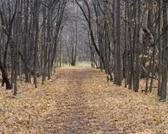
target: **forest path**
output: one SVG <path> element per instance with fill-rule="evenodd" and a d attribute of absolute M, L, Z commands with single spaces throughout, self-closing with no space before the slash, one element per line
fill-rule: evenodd
<path fill-rule="evenodd" d="M 56 102 L 46 116 L 44 116 L 42 122 L 45 122 L 46 127 L 45 125 L 44 129 L 46 134 L 95 134 L 123 134 L 142 133 L 153 134 L 154 132 L 158 133 L 160 129 L 153 130 L 153 127 L 157 126 L 161 119 L 158 113 L 159 112 L 156 103 L 148 102 L 150 100 L 141 94 L 137 95 L 131 91 L 127 89 L 120 88 L 115 86 L 110 83 L 107 83 L 104 73 L 94 69 L 88 68 L 72 68 L 70 69 L 62 69 L 58 75 L 59 79 L 53 81 L 65 86 L 63 89 L 55 99 Z M 153 114 L 150 113 L 152 108 L 156 108 Z M 55 84 L 55 89 L 57 90 L 57 84 Z"/>
<path fill-rule="evenodd" d="M 21 93 L 22 96 L 18 100 L 10 99 L 10 103 L 15 103 L 15 108 L 8 109 L 8 112 L 14 116 L 12 117 L 6 116 L 2 124 L 0 126 L 0 132 L 4 131 L 4 134 L 19 134 L 17 133 L 26 134 L 155 134 L 159 134 L 168 130 L 168 106 L 166 103 L 162 104 L 156 102 L 152 95 L 148 96 L 139 93 L 135 93 L 127 89 L 113 85 L 107 82 L 104 73 L 94 69 L 88 68 L 65 68 L 61 69 L 57 69 L 54 77 L 44 85 L 30 91 L 26 91 Z"/>

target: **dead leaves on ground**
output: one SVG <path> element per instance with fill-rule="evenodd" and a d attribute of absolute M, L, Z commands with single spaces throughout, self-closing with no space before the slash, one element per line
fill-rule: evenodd
<path fill-rule="evenodd" d="M 42 86 L 41 84 L 36 90 L 33 85 L 22 83 L 19 87 L 19 93 L 17 97 L 13 97 L 10 92 L 7 92 L 3 90 L 0 91 L 0 133 L 9 134 L 68 134 L 72 133 L 77 134 L 153 134 L 168 134 L 168 102 L 160 103 L 154 94 L 146 95 L 139 93 L 135 93 L 127 89 L 120 87 L 116 87 L 116 86 L 106 82 L 105 75 L 97 70 L 86 68 L 66 68 L 56 70 L 57 75 L 53 77 L 53 79 Z"/>

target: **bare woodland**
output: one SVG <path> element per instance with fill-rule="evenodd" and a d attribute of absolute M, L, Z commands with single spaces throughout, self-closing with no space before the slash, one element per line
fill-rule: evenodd
<path fill-rule="evenodd" d="M 89 1 L 85 0 L 77 1 L 70 1 L 64 0 L 60 1 L 54 0 L 50 1 L 40 0 L 17 0 L 13 1 L 7 0 L 1 0 L 0 7 L 0 26 L 1 59 L 0 66 L 2 74 L 2 87 L 5 83 L 7 89 L 14 88 L 14 94 L 17 94 L 17 80 L 20 76 L 27 82 L 31 82 L 31 77 L 36 88 L 37 86 L 37 77 L 42 76 L 42 82 L 43 84 L 47 77 L 50 80 L 55 63 L 62 62 L 61 55 L 66 53 L 63 60 L 70 63 L 72 65 L 76 65 L 77 53 L 77 45 L 86 43 L 87 45 L 85 52 L 91 57 L 92 65 L 104 70 L 109 75 L 108 79 L 113 81 L 116 85 L 121 85 L 123 80 L 125 81 L 125 86 L 137 92 L 139 89 L 139 85 L 141 78 L 146 79 L 146 83 L 145 92 L 151 92 L 155 80 L 158 80 L 158 94 L 162 100 L 166 98 L 167 82 L 167 31 L 167 1 L 146 1 L 140 0 L 136 1 L 130 0 L 105 1 L 97 0 Z M 81 39 L 78 36 L 79 29 L 86 36 Z M 66 29 L 67 25 L 71 25 L 71 31 L 68 35 Z M 70 44 L 70 47 L 63 47 L 63 45 Z M 86 51 L 90 49 L 90 54 Z"/>
<path fill-rule="evenodd" d="M 98 85 L 101 83 L 103 89 L 100 93 L 105 97 L 102 91 L 106 91 L 105 87 L 104 78 L 108 84 L 111 84 L 112 94 L 116 91 L 117 97 L 121 97 L 120 87 L 125 90 L 123 94 L 127 96 L 126 94 L 141 95 L 147 98 L 154 94 L 158 97 L 152 98 L 165 103 L 164 106 L 167 107 L 167 103 L 168 59 L 168 0 L 0 0 L 0 60 L 1 82 L 3 87 L 12 94 L 14 98 L 24 90 L 21 85 L 27 84 L 33 85 L 35 89 L 44 86 L 50 81 L 55 90 L 58 86 L 53 84 L 53 77 L 55 82 L 63 77 L 65 78 L 65 84 L 69 83 L 70 96 L 66 90 L 65 96 L 71 97 L 75 98 L 74 94 L 80 95 L 89 99 L 90 98 L 82 95 L 86 93 L 81 90 L 79 92 L 77 87 L 81 84 L 86 88 L 82 81 L 97 80 L 97 86 L 90 83 L 94 88 L 93 92 L 97 93 L 96 88 L 100 89 Z M 60 71 L 59 68 L 65 65 L 75 67 L 78 62 L 90 62 L 92 69 L 80 71 L 79 67 L 76 71 L 67 69 Z M 78 98 L 79 103 L 72 99 L 77 107 L 85 103 Z M 116 131 L 115 134 L 122 133 L 132 133 L 136 131 Z M 65 132 L 59 131 L 50 133 L 71 133 L 70 131 Z M 155 134 L 162 133 L 155 128 Z M 91 98 L 98 97 L 94 93 Z M 60 89 L 67 90 L 68 86 Z M 55 99 L 59 97 L 53 96 L 52 100 Z M 115 105 L 109 104 L 108 108 Z M 94 131 L 86 131 L 85 132 L 91 133 Z M 87 95 L 92 91 L 88 90 Z M 100 79 L 98 74 L 100 74 L 102 81 Z M 78 130 L 73 132 L 80 133 Z M 88 77 L 82 78 L 83 75 Z M 116 87 L 119 91 L 114 90 Z M 105 131 L 101 133 L 109 133 Z M 163 129 L 168 131 L 168 128 Z M 151 129 L 151 134 L 154 129 Z M 74 75 L 71 73 L 78 73 Z M 161 118 L 160 120 L 165 123 Z M 62 86 L 65 86 L 63 82 Z M 51 95 L 51 92 L 47 94 Z M 57 83 L 60 87 L 61 85 Z"/>

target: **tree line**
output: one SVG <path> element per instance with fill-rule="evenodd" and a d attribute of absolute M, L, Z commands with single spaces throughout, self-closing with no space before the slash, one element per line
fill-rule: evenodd
<path fill-rule="evenodd" d="M 73 26 L 72 33 L 69 37 L 74 36 L 71 45 L 72 51 L 67 48 L 66 52 L 71 58 L 71 64 L 76 65 L 77 50 L 77 46 L 79 46 L 79 37 L 78 32 L 80 28 L 78 19 L 85 19 L 85 23 L 87 27 L 88 41 L 90 52 L 90 58 L 93 66 L 95 66 L 105 71 L 108 76 L 107 79 L 120 86 L 122 85 L 136 92 L 140 91 L 140 83 L 142 79 L 145 80 L 145 86 L 143 91 L 146 93 L 152 92 L 154 86 L 157 82 L 157 87 L 158 95 L 161 100 L 165 100 L 167 95 L 168 51 L 168 14 L 167 8 L 168 4 L 167 0 L 48 0 L 0 0 L 0 68 L 2 75 L 2 86 L 6 85 L 6 89 L 14 88 L 14 94 L 17 95 L 17 79 L 23 78 L 27 82 L 33 82 L 36 88 L 37 86 L 37 79 L 38 77 L 42 78 L 42 83 L 44 83 L 47 78 L 50 79 L 55 65 L 58 59 L 61 60 L 62 56 L 63 36 L 63 30 L 65 34 L 65 26 L 69 18 L 67 8 L 70 2 L 73 8 L 77 6 L 80 9 L 75 12 L 74 16 L 76 16 L 72 23 Z M 82 13 L 83 18 L 79 17 Z M 86 34 L 86 27 L 85 30 L 84 34 Z"/>
<path fill-rule="evenodd" d="M 2 86 L 6 85 L 6 89 L 14 89 L 14 95 L 18 94 L 17 93 L 17 79 L 21 78 L 25 80 L 25 82 L 33 82 L 36 88 L 37 86 L 37 77 L 42 76 L 42 83 L 44 83 L 47 78 L 50 79 L 52 74 L 52 70 L 56 61 L 57 49 L 59 42 L 59 38 L 63 25 L 64 16 L 63 16 L 67 2 L 66 0 L 32 0 L 1 0 L 0 3 L 0 68 L 2 75 Z"/>
<path fill-rule="evenodd" d="M 140 90 L 140 80 L 145 79 L 145 86 L 143 91 L 146 93 L 151 92 L 156 81 L 157 81 L 158 96 L 159 96 L 161 100 L 165 100 L 167 95 L 167 85 L 168 63 L 168 32 L 167 28 L 168 24 L 168 15 L 167 10 L 168 2 L 165 0 L 90 0 L 92 1 L 84 0 L 80 0 L 82 1 L 75 0 L 77 4 L 80 8 L 86 21 L 88 26 L 91 43 L 90 44 L 92 59 L 93 64 L 99 67 L 103 70 L 108 74 L 108 80 L 114 81 L 114 84 L 121 86 L 124 80 L 124 86 L 137 92 Z M 99 60 L 95 60 L 97 56 Z"/>

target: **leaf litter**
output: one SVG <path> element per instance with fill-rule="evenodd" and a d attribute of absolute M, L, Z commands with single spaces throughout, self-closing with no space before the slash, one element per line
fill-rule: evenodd
<path fill-rule="evenodd" d="M 43 85 L 39 85 L 36 90 L 33 85 L 21 82 L 19 86 L 19 95 L 15 97 L 11 96 L 11 92 L 1 89 L 0 94 L 0 134 L 168 134 L 168 102 L 160 103 L 155 94 L 144 95 L 143 93 L 136 93 L 125 88 L 116 86 L 111 83 L 107 83 L 105 74 L 97 70 L 89 68 L 65 68 L 61 69 L 57 69 L 56 73 L 50 81 L 48 81 Z"/>

